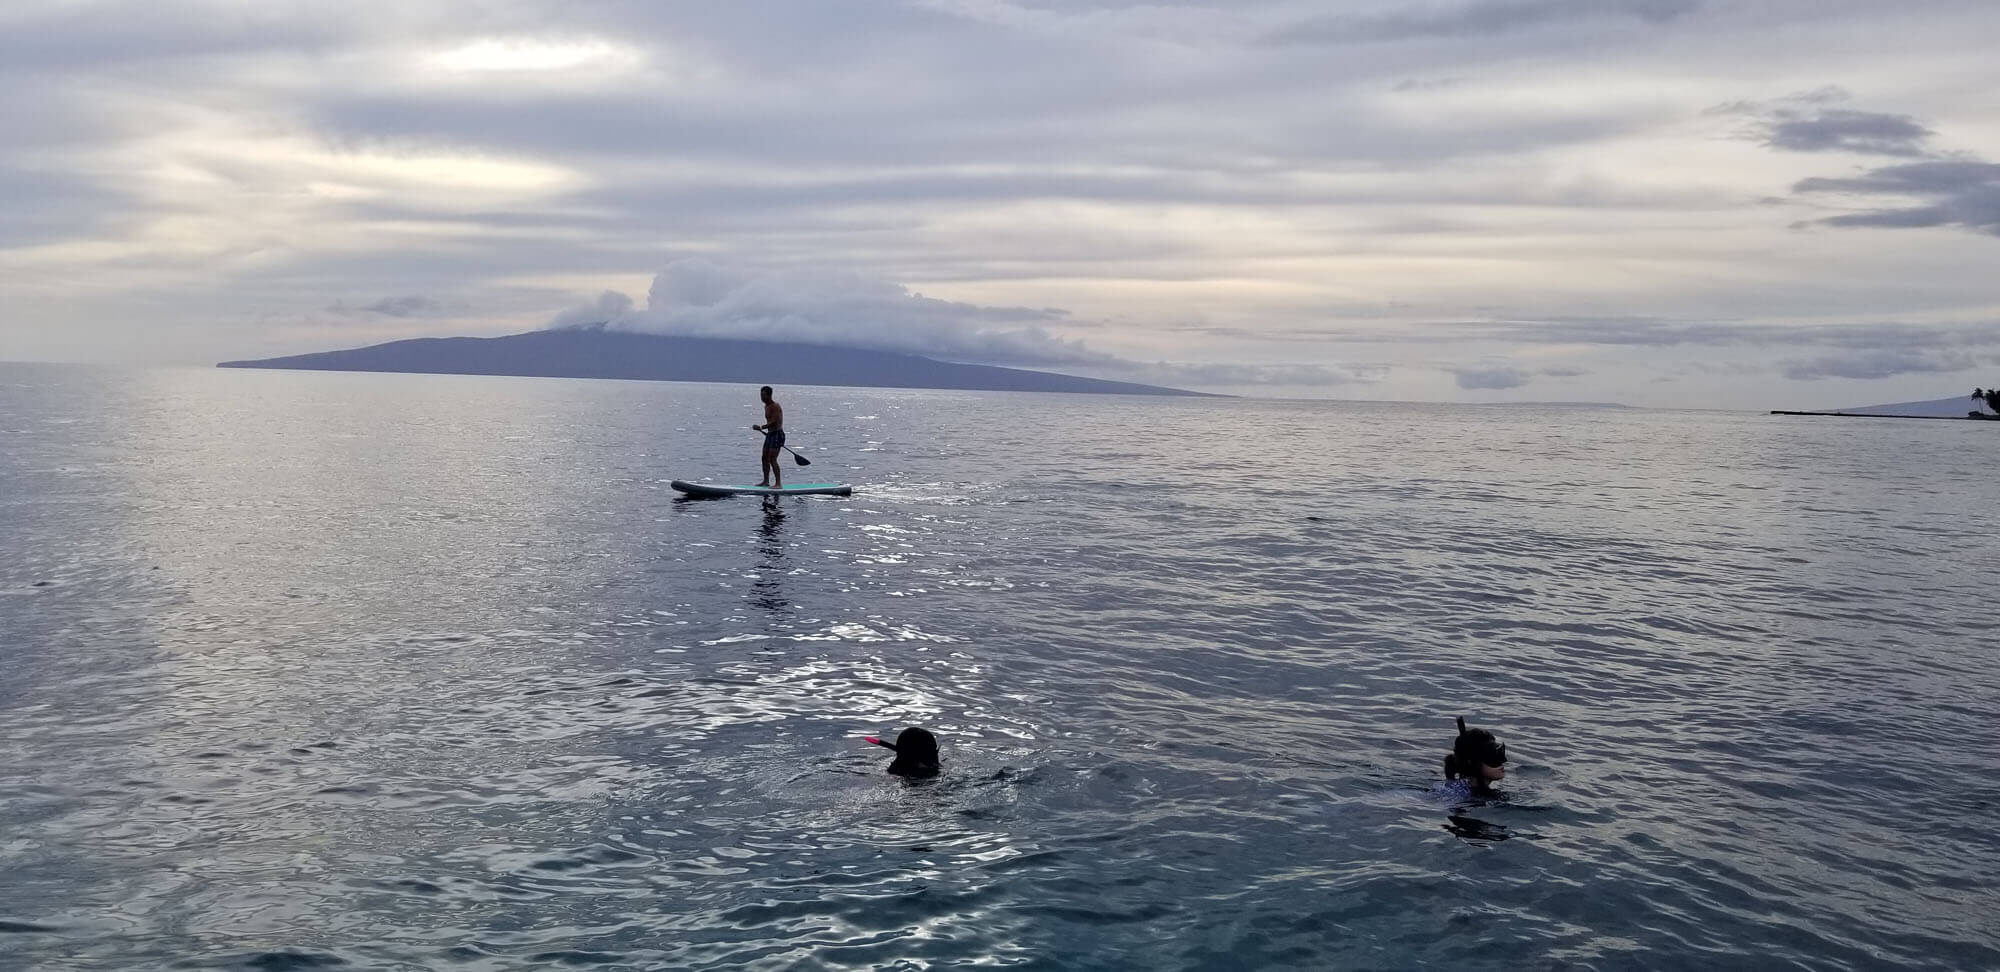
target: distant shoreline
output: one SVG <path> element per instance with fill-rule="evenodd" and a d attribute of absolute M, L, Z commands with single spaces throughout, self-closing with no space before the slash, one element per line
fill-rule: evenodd
<path fill-rule="evenodd" d="M 1768 414 L 1775 415 L 1903 419 L 1970 421 L 1991 422 L 1993 418 L 1971 415 L 1956 416 L 1944 415 L 1900 415 L 1856 412 L 1772 410 Z"/>

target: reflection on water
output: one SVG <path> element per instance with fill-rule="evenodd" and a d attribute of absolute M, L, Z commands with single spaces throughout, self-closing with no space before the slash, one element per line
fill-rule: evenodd
<path fill-rule="evenodd" d="M 1504 826 L 1484 821 L 1462 813 L 1454 813 L 1449 816 L 1445 829 L 1464 840 L 1491 842 L 1509 839 L 1513 834 Z"/>
<path fill-rule="evenodd" d="M 1976 746 L 2000 704 L 2000 678 L 1983 659 L 2000 505 L 1978 430 L 1938 422 L 1864 429 L 1738 415 L 791 389 L 787 417 L 855 496 L 677 501 L 664 482 L 729 470 L 753 399 L 736 387 L 393 376 L 11 368 L 0 390 L 0 953 L 25 967 L 781 967 L 1029 964 L 1089 967 L 1649 967 L 1707 962 L 1817 966 L 2000 966 L 1989 928 L 2000 850 L 1983 822 L 2000 803 L 2000 753 Z M 1429 790 L 1460 713 L 1536 757 L 1488 802 L 1448 801 Z M 945 776 L 910 787 L 859 737 L 917 724 L 940 734 Z M 1265 462 L 1281 452 L 1316 456 L 1308 473 L 1272 480 Z M 1262 482 L 1254 493 L 1191 484 Z"/>
<path fill-rule="evenodd" d="M 787 569 L 783 527 L 787 514 L 785 497 L 763 497 L 760 501 L 762 514 L 758 529 L 757 547 L 758 553 L 756 576 L 751 585 L 750 603 L 762 610 L 775 613 L 786 610 L 790 605 L 783 592 L 783 579 Z"/>

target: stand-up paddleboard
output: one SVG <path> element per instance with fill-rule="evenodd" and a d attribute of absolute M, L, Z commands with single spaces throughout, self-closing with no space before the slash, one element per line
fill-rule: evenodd
<path fill-rule="evenodd" d="M 819 494 L 844 496 L 852 493 L 852 487 L 846 484 L 810 483 L 789 485 L 779 488 L 741 485 L 722 485 L 691 483 L 674 479 L 670 484 L 671 488 L 694 497 L 717 497 L 746 494 L 768 496 L 809 495 Z"/>

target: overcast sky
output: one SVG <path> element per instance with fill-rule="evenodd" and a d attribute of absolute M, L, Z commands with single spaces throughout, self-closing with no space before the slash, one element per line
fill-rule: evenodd
<path fill-rule="evenodd" d="M 425 336 L 506 333 L 587 320 L 676 333 L 781 337 L 1261 395 L 1478 401 L 1574 400 L 1691 407 L 1819 407 L 1941 397 L 2000 382 L 2000 9 L 1995 0 L 1273 0 L 1142 4 L 1095 0 L 739 0 L 671 3 L 491 0 L 314 3 L 9 1 L 0 7 L 0 359 L 200 364 Z"/>

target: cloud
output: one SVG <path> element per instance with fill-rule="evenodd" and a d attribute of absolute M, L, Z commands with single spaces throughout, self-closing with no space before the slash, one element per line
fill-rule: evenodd
<path fill-rule="evenodd" d="M 1510 367 L 1447 368 L 1454 375 L 1459 388 L 1469 390 L 1498 390 L 1515 388 L 1527 384 L 1533 377 L 1533 373 Z"/>
<path fill-rule="evenodd" d="M 1456 87 L 1466 83 L 1467 78 L 1451 76 L 1450 77 L 1419 79 L 1414 78 L 1404 80 L 1394 85 L 1391 90 L 1400 93 L 1438 91 Z"/>
<path fill-rule="evenodd" d="M 634 306 L 633 300 L 625 294 L 613 291 L 605 291 L 592 303 L 561 311 L 548 325 L 552 328 L 564 328 L 595 324 L 619 322 L 631 316 Z"/>
<path fill-rule="evenodd" d="M 748 270 L 695 257 L 670 263 L 654 279 L 643 310 L 622 310 L 601 319 L 616 327 L 701 338 L 743 338 L 927 354 L 990 364 L 1101 364 L 1115 358 L 1049 333 L 1043 325 L 1063 317 L 1045 308 L 1000 308 L 929 298 L 893 282 L 856 273 L 827 270 Z M 618 294 L 605 294 L 592 310 L 618 309 Z M 573 322 L 585 314 L 570 309 L 557 322 Z"/>
<path fill-rule="evenodd" d="M 2000 164 L 1935 152 L 1927 145 L 1935 133 L 1909 116 L 1826 106 L 1849 98 L 1840 88 L 1825 88 L 1765 104 L 1738 101 L 1712 110 L 1717 113 L 1757 116 L 1759 126 L 1747 136 L 1777 150 L 1800 152 L 1842 152 L 1927 159 L 1876 168 L 1858 177 L 1811 177 L 1794 183 L 1793 195 L 1892 196 L 1926 201 L 1922 205 L 1877 207 L 1796 224 L 1854 228 L 1914 228 L 1954 226 L 1989 235 L 2000 235 Z"/>
<path fill-rule="evenodd" d="M 1796 193 L 1900 196 L 1932 200 L 1927 205 L 1873 209 L 1816 220 L 1818 224 L 1839 227 L 1871 227 L 1898 228 L 1955 226 L 1990 235 L 2000 235 L 2000 164 L 1968 160 L 1919 162 L 1883 167 L 1854 178 L 1808 178 L 1793 186 Z"/>
<path fill-rule="evenodd" d="M 1571 378 L 1589 375 L 1589 370 L 1571 367 L 1528 369 L 1507 365 L 1486 364 L 1473 366 L 1447 367 L 1442 369 L 1453 375 L 1459 388 L 1469 390 L 1502 390 L 1524 386 L 1539 377 Z"/>
<path fill-rule="evenodd" d="M 1982 225 L 1971 190 L 1876 166 L 1951 161 L 1949 133 L 1978 134 L 1994 72 L 1982 42 L 2000 21 L 1992 1 L 1398 0 L 912 0 L 900 3 L 629 4 L 407 0 L 388 15 L 367 5 L 268 5 L 238 17 L 245 0 L 160 0 L 144 22 L 103 3 L 18 0 L 0 11 L 0 113 L 11 119 L 0 157 L 0 305 L 0 356 L 188 362 L 315 350 L 341 327 L 407 336 L 631 319 L 638 326 L 867 343 L 933 355 L 1177 384 L 1344 388 L 1382 398 L 1505 396 L 1457 389 L 1451 365 L 1475 382 L 1515 380 L 1606 399 L 1697 358 L 1754 364 L 1770 382 L 1687 382 L 1652 402 L 1752 403 L 1786 364 L 1913 345 L 1983 355 L 1926 324 L 1797 330 L 1796 321 L 2000 320 L 1964 232 L 1903 233 L 1893 248 L 1834 226 Z M 1759 103 L 1718 122 L 1706 107 L 1775 93 L 1768 32 L 1777 28 L 1812 57 L 1809 76 L 1899 100 L 1867 104 L 1834 87 Z M 671 260 L 701 255 L 739 279 L 711 304 L 665 283 L 653 302 L 644 283 Z M 1784 193 L 1787 215 L 1748 204 L 1808 175 L 1835 177 Z M 307 331 L 257 323 L 242 307 L 326 324 Z M 1581 360 L 1593 376 L 1557 376 L 1544 365 Z M 1812 235 L 1786 231 L 1787 221 L 1824 218 Z"/>
<path fill-rule="evenodd" d="M 1081 341 L 1059 338 L 1040 325 L 1060 320 L 1061 313 L 1041 308 L 979 306 L 926 297 L 898 284 L 852 272 L 783 269 L 755 270 L 719 264 L 703 258 L 687 258 L 672 262 L 655 276 L 644 309 L 635 309 L 630 299 L 614 292 L 604 294 L 592 305 L 563 312 L 552 322 L 556 327 L 602 321 L 614 327 L 673 335 L 792 342 L 915 353 L 983 363 L 1031 365 L 1112 363 L 1116 358 L 1086 348 Z"/>
<path fill-rule="evenodd" d="M 105 217 L 135 203 L 124 187 L 100 185 L 77 173 L 36 170 L 0 162 L 0 197 L 7 200 L 7 218 L 0 221 L 0 249 L 37 244 L 74 236 L 83 227 L 93 228 L 111 221 Z M 9 105 L 10 98 L 0 92 L 0 115 L 12 114 L 12 109 L 29 110 L 23 98 L 20 105 Z"/>
<path fill-rule="evenodd" d="M 398 318 L 410 318 L 436 315 L 446 310 L 446 305 L 437 299 L 419 295 L 409 295 L 384 298 L 365 305 L 355 306 L 340 301 L 327 308 L 330 312 L 344 316 L 356 316 L 367 314 Z"/>
<path fill-rule="evenodd" d="M 1809 178 L 1798 183 L 1794 188 L 1801 192 L 1830 191 L 1863 193 L 1932 194 L 1948 194 L 1986 188 L 2000 181 L 2000 164 L 1971 161 L 1938 161 L 1891 166 L 1874 170 L 1865 176 L 1854 178 Z"/>
<path fill-rule="evenodd" d="M 1790 362 L 1783 366 L 1782 375 L 1793 380 L 1813 380 L 1837 378 L 1872 380 L 1909 374 L 1950 373 L 1973 369 L 1981 364 L 1981 357 L 1962 352 L 1927 349 L 1883 349 L 1868 352 L 1823 356 L 1807 360 Z"/>
<path fill-rule="evenodd" d="M 1331 43 L 1382 42 L 1430 38 L 1458 38 L 1483 37 L 1520 31 L 1551 24 L 1563 24 L 1596 19 L 1636 19 L 1653 25 L 1673 21 L 1702 8 L 1701 0 L 1484 0 L 1447 9 L 1423 9 L 1373 16 L 1346 15 L 1320 18 L 1293 25 L 1276 39 L 1283 41 Z"/>
<path fill-rule="evenodd" d="M 1802 152 L 1836 152 L 1913 157 L 1929 155 L 1926 143 L 1936 133 L 1910 116 L 1829 106 L 1851 98 L 1843 88 L 1827 87 L 1767 102 L 1736 101 L 1711 109 L 1712 114 L 1750 116 L 1757 124 L 1742 136 L 1779 151 Z"/>
<path fill-rule="evenodd" d="M 1679 321 L 1640 317 L 1607 317 L 1453 322 L 1441 326 L 1440 342 L 1478 339 L 1539 344 L 1568 344 L 1651 347 L 1698 346 L 1702 347 L 1751 346 L 1822 347 L 1852 350 L 1869 350 L 1920 347 L 1942 348 L 2000 346 L 2000 321 L 1940 324 L 1922 324 L 1889 322 L 1810 325 L 1783 325 L 1737 322 Z"/>
<path fill-rule="evenodd" d="M 1305 364 L 1143 361 L 1103 352 L 1051 332 L 1049 326 L 1099 328 L 1096 322 L 1070 322 L 1067 312 L 1054 308 L 987 306 L 929 298 L 899 284 L 859 274 L 782 269 L 756 270 L 696 257 L 674 261 L 657 273 L 643 309 L 622 293 L 607 291 L 591 303 L 559 313 L 548 326 L 567 327 L 602 324 L 617 328 L 686 336 L 792 342 L 912 353 L 949 360 L 1019 366 L 1055 366 L 1152 383 L 1207 386 L 1325 386 L 1373 381 L 1386 369 Z"/>
<path fill-rule="evenodd" d="M 1116 365 L 1111 368 L 1134 380 L 1160 384 L 1219 387 L 1236 386 L 1274 386 L 1319 387 L 1371 383 L 1379 380 L 1388 369 L 1378 366 L 1331 366 L 1306 364 L 1161 363 Z"/>
<path fill-rule="evenodd" d="M 1454 376 L 1457 386 L 1466 390 L 1503 390 L 1525 386 L 1538 377 L 1572 378 L 1590 375 L 1589 370 L 1572 367 L 1559 367 L 1528 369 L 1507 365 L 1486 364 L 1473 366 L 1449 367 L 1443 369 Z"/>
<path fill-rule="evenodd" d="M 1917 156 L 1925 154 L 1924 144 L 1934 133 L 1907 116 L 1835 108 L 1812 116 L 1775 119 L 1768 128 L 1765 145 L 1782 150 L 1806 152 L 1842 151 L 1866 154 Z"/>

